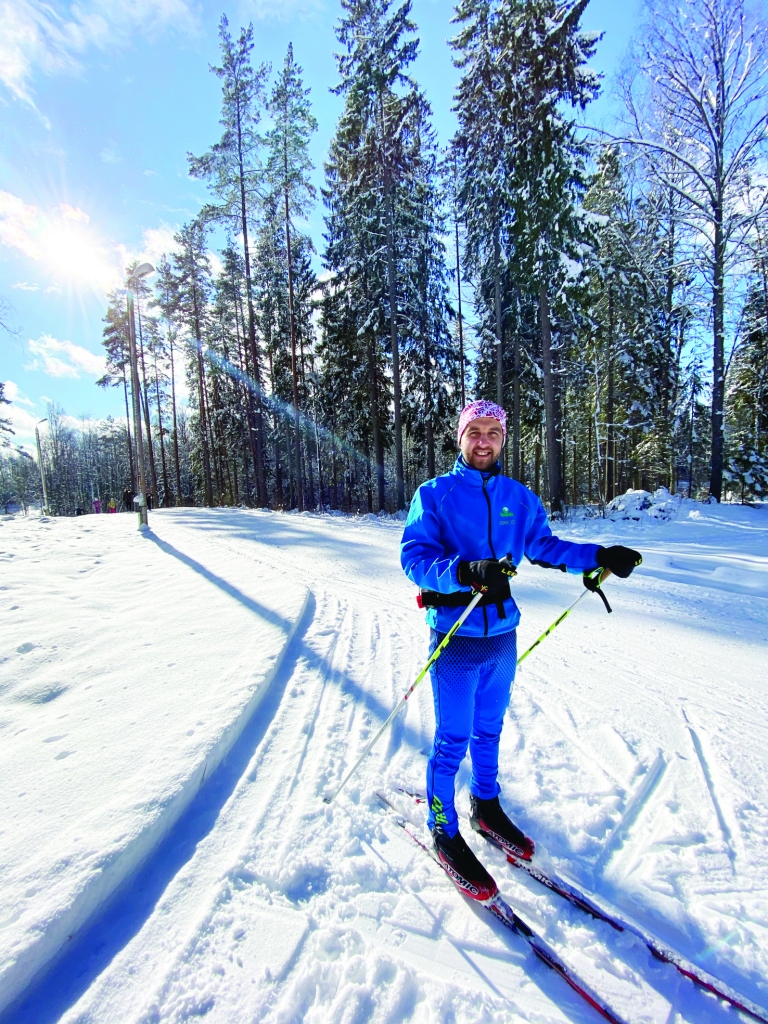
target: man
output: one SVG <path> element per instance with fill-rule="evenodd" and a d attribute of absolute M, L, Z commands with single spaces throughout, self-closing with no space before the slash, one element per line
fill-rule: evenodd
<path fill-rule="evenodd" d="M 637 552 L 621 546 L 607 547 L 563 541 L 553 536 L 540 500 L 522 484 L 501 474 L 499 459 L 506 435 L 506 412 L 493 402 L 481 400 L 468 404 L 462 411 L 458 427 L 459 456 L 451 472 L 422 484 L 413 496 L 401 544 L 401 564 L 408 577 L 420 587 L 431 631 L 431 655 L 479 589 L 483 598 L 431 668 L 436 728 L 427 768 L 428 822 L 436 855 L 461 890 L 481 901 L 495 895 L 496 884 L 460 835 L 454 801 L 454 778 L 469 746 L 472 763 L 470 787 L 470 826 L 490 841 L 517 858 L 531 859 L 534 844 L 507 816 L 499 804 L 498 753 L 501 730 L 516 669 L 516 629 L 521 615 L 510 593 L 510 580 L 524 555 L 535 565 L 586 574 L 600 567 L 626 579 L 642 559 Z"/>

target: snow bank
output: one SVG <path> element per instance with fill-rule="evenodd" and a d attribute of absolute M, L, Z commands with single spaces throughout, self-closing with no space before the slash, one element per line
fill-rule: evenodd
<path fill-rule="evenodd" d="M 226 755 L 264 695 L 305 606 L 308 591 L 268 568 L 255 572 L 224 552 L 212 558 L 203 538 L 182 548 L 155 533 L 139 534 L 133 515 L 106 515 L 72 519 L 5 519 L 0 526 L 0 555 L 4 612 L 0 624 L 0 872 L 4 891 L 0 907 L 0 1011 L 15 1000 L 45 963 L 56 955 L 172 828 L 205 779 Z"/>

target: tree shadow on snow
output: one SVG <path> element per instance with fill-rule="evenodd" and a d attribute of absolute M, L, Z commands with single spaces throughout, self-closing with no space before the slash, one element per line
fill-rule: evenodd
<path fill-rule="evenodd" d="M 304 641 L 315 614 L 315 598 L 311 594 L 281 663 L 264 696 L 222 763 L 213 771 L 167 836 L 152 850 L 138 870 L 117 889 L 52 962 L 45 966 L 17 1001 L 0 1014 L 0 1024 L 53 1024 L 83 995 L 121 950 L 137 935 L 154 910 L 170 883 L 194 854 L 197 847 L 213 829 L 220 812 L 246 771 L 278 710 L 290 679 L 300 658 L 316 665 L 374 720 L 383 721 L 391 710 L 349 675 L 332 666 Z M 164 551 L 184 563 L 254 613 L 289 632 L 292 624 L 173 546 L 150 534 L 150 538 Z M 397 739 L 419 750 L 424 739 L 413 727 L 398 722 Z"/>

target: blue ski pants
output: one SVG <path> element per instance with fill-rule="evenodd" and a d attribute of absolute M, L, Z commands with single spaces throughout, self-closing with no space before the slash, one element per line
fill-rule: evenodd
<path fill-rule="evenodd" d="M 469 746 L 472 763 L 471 792 L 482 799 L 491 799 L 498 795 L 498 751 L 504 715 L 508 707 L 516 666 L 516 631 L 486 637 L 455 635 L 430 669 L 436 722 L 434 742 L 429 756 L 427 772 L 428 822 L 430 829 L 436 823 L 442 824 L 448 834 L 454 836 L 458 828 L 458 819 L 454 804 L 454 779 Z M 446 635 L 432 630 L 430 644 L 430 656 Z"/>

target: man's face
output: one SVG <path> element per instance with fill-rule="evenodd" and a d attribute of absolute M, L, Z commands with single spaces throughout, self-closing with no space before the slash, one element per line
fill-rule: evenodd
<path fill-rule="evenodd" d="M 503 433 L 501 425 L 497 419 L 490 417 L 478 417 L 470 422 L 462 436 L 460 444 L 460 450 L 465 462 L 473 468 L 484 471 L 490 469 L 498 460 L 503 444 Z"/>

